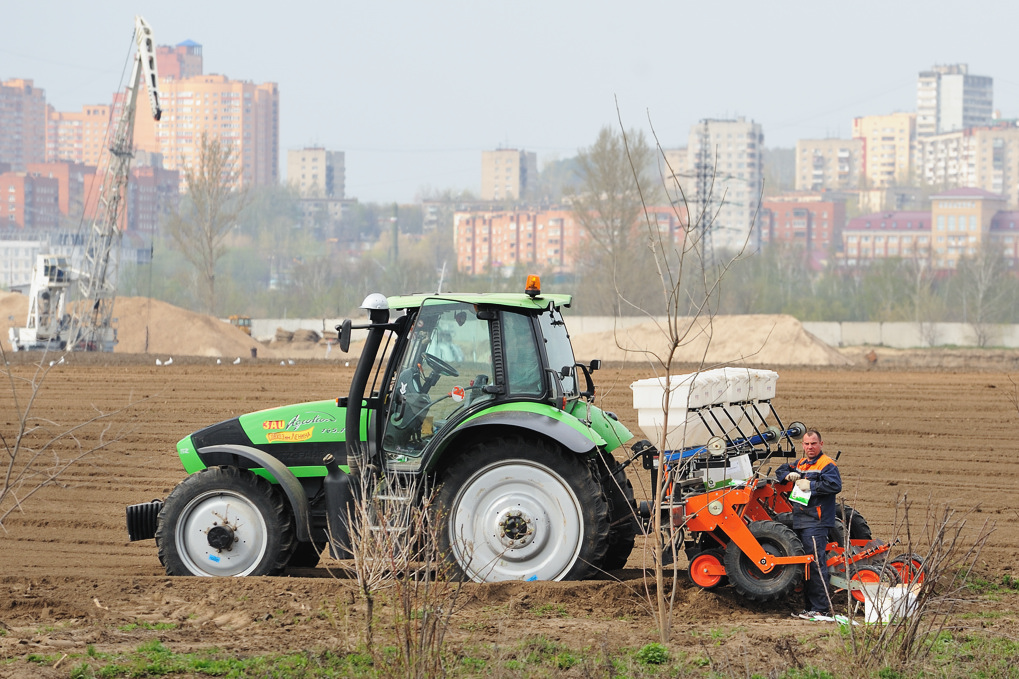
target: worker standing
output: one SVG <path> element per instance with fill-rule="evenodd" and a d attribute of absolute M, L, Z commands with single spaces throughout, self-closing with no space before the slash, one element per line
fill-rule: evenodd
<path fill-rule="evenodd" d="M 794 464 L 785 463 L 778 468 L 776 475 L 778 482 L 793 481 L 795 486 L 789 497 L 792 507 L 793 527 L 808 554 L 814 555 L 805 589 L 807 608 L 796 616 L 810 620 L 832 620 L 831 600 L 828 589 L 828 573 L 825 550 L 828 540 L 829 529 L 834 528 L 836 516 L 836 496 L 842 489 L 841 477 L 835 461 L 823 453 L 822 437 L 818 431 L 811 429 L 804 433 L 801 444 L 805 455 Z"/>

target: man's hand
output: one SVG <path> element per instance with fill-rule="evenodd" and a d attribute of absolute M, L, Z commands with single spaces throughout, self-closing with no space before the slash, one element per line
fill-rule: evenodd
<path fill-rule="evenodd" d="M 804 492 L 810 492 L 810 481 L 807 479 L 801 479 L 796 482 L 796 487 L 800 490 Z"/>
<path fill-rule="evenodd" d="M 801 475 L 797 472 L 789 472 L 785 478 L 785 481 L 791 482 L 795 482 L 801 479 Z"/>

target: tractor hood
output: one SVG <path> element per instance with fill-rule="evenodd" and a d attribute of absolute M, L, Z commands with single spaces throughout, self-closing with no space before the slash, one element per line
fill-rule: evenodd
<path fill-rule="evenodd" d="M 235 444 L 256 448 L 270 454 L 291 469 L 295 476 L 325 476 L 327 471 L 321 460 L 327 454 L 332 454 L 341 465 L 346 463 L 345 408 L 338 405 L 336 399 L 283 406 L 250 413 L 209 426 L 182 439 L 177 446 L 179 456 L 186 471 L 192 473 L 211 466 L 225 464 L 251 468 L 252 464 L 227 453 L 202 454 L 199 450 L 212 445 Z M 362 410 L 361 429 L 364 437 L 368 410 Z"/>

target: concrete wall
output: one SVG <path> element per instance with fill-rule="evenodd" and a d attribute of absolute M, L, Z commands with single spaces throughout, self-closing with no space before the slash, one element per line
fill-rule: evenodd
<path fill-rule="evenodd" d="M 881 323 L 859 322 L 802 322 L 803 328 L 833 347 L 869 345 L 897 348 L 910 348 L 936 346 L 952 346 L 973 347 L 980 346 L 976 330 L 971 323 L 917 323 L 895 322 Z M 987 338 L 984 346 L 996 347 L 1019 348 L 1019 325 L 1007 324 L 995 324 L 983 327 Z"/>

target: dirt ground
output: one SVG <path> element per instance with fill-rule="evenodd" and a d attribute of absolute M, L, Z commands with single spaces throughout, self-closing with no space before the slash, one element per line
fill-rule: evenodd
<path fill-rule="evenodd" d="M 3 520 L 0 548 L 0 677 L 68 676 L 69 667 L 49 668 L 24 662 L 28 654 L 82 654 L 90 644 L 102 652 L 131 649 L 155 637 L 177 652 L 214 647 L 239 655 L 323 649 L 353 650 L 359 632 L 343 613 L 359 606 L 352 583 L 331 562 L 281 578 L 218 579 L 170 578 L 163 574 L 153 541 L 128 542 L 124 506 L 165 496 L 183 476 L 173 444 L 194 429 L 241 413 L 290 402 L 329 398 L 345 394 L 352 370 L 335 362 L 266 360 L 216 364 L 214 358 L 179 358 L 171 365 L 155 366 L 151 356 L 71 354 L 47 375 L 33 414 L 51 420 L 52 431 L 119 408 L 104 436 L 120 438 L 85 458 Z M 974 531 L 987 519 L 997 526 L 979 561 L 982 572 L 996 577 L 1013 572 L 1019 548 L 1019 519 L 1014 494 L 1019 488 L 1019 413 L 1014 403 L 1017 374 L 1010 359 L 990 367 L 937 369 L 878 364 L 871 368 L 781 368 L 775 405 L 785 421 L 800 420 L 823 431 L 828 454 L 843 451 L 839 463 L 845 483 L 844 498 L 861 510 L 879 538 L 893 529 L 898 497 L 909 496 L 916 517 L 947 504 L 959 509 L 977 506 L 967 521 Z M 656 624 L 645 598 L 640 546 L 624 569 L 600 580 L 578 583 L 508 583 L 466 587 L 449 633 L 451 645 L 507 645 L 536 633 L 576 648 L 639 647 L 656 639 Z M 698 590 L 681 574 L 675 619 L 676 645 L 694 644 L 698 636 L 720 627 L 741 629 L 746 665 L 763 669 L 783 666 L 776 649 L 783 643 L 807 643 L 817 627 L 788 617 L 800 601 L 745 606 L 728 588 L 714 593 Z M 600 403 L 638 433 L 628 384 L 648 374 L 643 368 L 611 366 L 596 374 Z M 16 424 L 9 386 L 0 389 L 4 440 L 11 446 Z M 16 356 L 15 374 L 30 378 L 33 370 L 23 354 Z M 100 439 L 95 425 L 83 429 L 80 439 L 88 447 Z M 639 496 L 646 482 L 639 469 L 632 476 Z M 1017 629 L 1014 613 L 998 622 Z M 173 629 L 150 630 L 154 623 L 174 623 Z"/>

